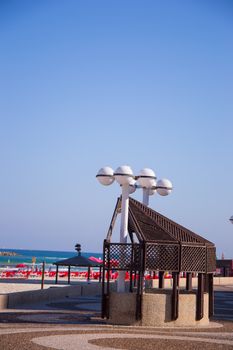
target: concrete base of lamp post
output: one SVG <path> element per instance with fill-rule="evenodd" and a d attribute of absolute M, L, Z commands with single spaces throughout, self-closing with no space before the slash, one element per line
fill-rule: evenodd
<path fill-rule="evenodd" d="M 196 292 L 180 291 L 179 298 L 179 315 L 176 321 L 171 320 L 172 296 L 171 290 L 160 290 L 152 289 L 143 295 L 142 310 L 142 320 L 136 320 L 136 293 L 119 293 L 113 292 L 110 294 L 109 315 L 108 323 L 118 325 L 152 326 L 153 327 L 184 327 L 209 326 L 209 321 L 208 311 L 209 298 L 208 293 L 204 293 L 204 315 L 202 319 L 196 322 L 196 297 L 197 299 Z"/>

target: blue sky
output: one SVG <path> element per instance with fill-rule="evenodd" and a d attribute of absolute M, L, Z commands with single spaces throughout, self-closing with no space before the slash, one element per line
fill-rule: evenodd
<path fill-rule="evenodd" d="M 106 165 L 116 168 L 120 165 L 130 164 L 136 175 L 142 167 L 151 167 L 156 173 L 158 178 L 167 177 L 174 183 L 174 192 L 168 197 L 153 196 L 150 200 L 151 207 L 210 240 L 216 243 L 219 257 L 224 251 L 225 257 L 233 258 L 233 227 L 228 220 L 233 213 L 233 164 L 232 160 L 233 146 L 233 108 L 232 104 L 233 84 L 233 5 L 231 1 L 190 0 L 144 1 L 81 1 L 77 0 L 0 1 L 0 34 L 1 42 L 0 69 L 0 163 L 0 247 L 9 248 L 71 250 L 78 241 L 85 251 L 101 251 L 102 245 L 120 188 L 115 184 L 107 188 L 102 187 L 96 182 L 95 176 L 99 168 Z M 133 196 L 140 200 L 142 195 L 139 191 Z"/>

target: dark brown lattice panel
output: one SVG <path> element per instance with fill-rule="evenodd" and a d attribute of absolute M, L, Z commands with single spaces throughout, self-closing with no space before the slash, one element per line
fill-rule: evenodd
<path fill-rule="evenodd" d="M 159 244 L 149 244 L 147 245 L 146 246 L 146 269 L 152 270 L 171 271 L 175 271 L 173 272 L 179 271 L 179 245 L 171 244 L 165 244 L 167 245 Z"/>
<path fill-rule="evenodd" d="M 181 271 L 194 272 L 206 272 L 206 247 L 188 246 L 182 246 L 181 251 Z"/>
<path fill-rule="evenodd" d="M 207 240 L 191 231 L 176 223 L 171 220 L 139 202 L 131 198 L 130 199 L 130 207 L 139 223 L 141 225 L 143 221 L 142 218 L 146 221 L 146 225 L 148 225 L 147 231 L 146 233 L 147 235 L 146 239 L 151 240 L 159 239 L 154 234 L 154 230 L 150 222 L 152 221 L 156 227 L 158 233 L 160 228 L 164 235 L 168 234 L 173 237 L 173 239 L 183 242 L 202 243 L 208 242 Z M 145 224 L 144 227 L 141 227 L 144 235 L 145 229 Z"/>
<path fill-rule="evenodd" d="M 208 273 L 215 272 L 216 268 L 216 248 L 214 247 L 207 247 L 207 271 Z"/>
<path fill-rule="evenodd" d="M 138 244 L 119 244 L 111 243 L 106 245 L 105 250 L 105 261 L 107 269 L 109 267 L 108 262 L 110 262 L 110 268 L 114 268 L 118 270 L 120 269 L 123 270 L 129 270 L 133 269 L 136 270 L 140 269 L 141 265 L 141 252 L 140 245 Z"/>

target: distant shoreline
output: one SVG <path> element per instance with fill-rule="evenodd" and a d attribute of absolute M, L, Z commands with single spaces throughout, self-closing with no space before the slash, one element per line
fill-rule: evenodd
<path fill-rule="evenodd" d="M 27 250 L 4 247 L 5 248 L 0 248 L 0 265 L 17 265 L 21 263 L 26 264 L 30 264 L 35 261 L 36 264 L 40 264 L 44 261 L 47 265 L 51 265 L 55 262 L 59 260 L 70 258 L 77 255 L 77 252 L 70 252 L 42 250 Z M 83 252 L 82 255 L 86 257 L 94 256 L 102 258 L 102 254 L 98 252 L 92 252 L 94 253 L 87 252 Z"/>
<path fill-rule="evenodd" d="M 17 252 L 7 251 L 0 251 L 0 256 L 18 256 L 21 254 L 15 253 Z"/>

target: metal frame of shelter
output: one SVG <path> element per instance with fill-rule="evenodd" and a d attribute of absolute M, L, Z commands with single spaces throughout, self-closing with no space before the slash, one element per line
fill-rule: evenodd
<path fill-rule="evenodd" d="M 141 315 L 144 286 L 144 275 L 146 270 L 153 271 L 159 271 L 159 288 L 164 288 L 163 282 L 164 272 L 168 271 L 172 273 L 173 284 L 172 291 L 172 311 L 171 320 L 177 320 L 179 313 L 179 278 L 180 272 L 186 272 L 186 290 L 192 291 L 192 273 L 198 273 L 198 280 L 196 310 L 196 320 L 202 319 L 204 314 L 204 293 L 209 292 L 209 316 L 213 316 L 213 273 L 216 268 L 216 256 L 215 245 L 211 242 L 196 234 L 155 211 L 132 198 L 129 198 L 129 210 L 128 229 L 131 243 L 111 243 L 113 229 L 117 216 L 121 211 L 121 196 L 117 201 L 106 239 L 103 244 L 103 260 L 102 299 L 102 317 L 109 318 L 110 275 L 110 272 L 113 268 L 118 270 L 129 271 L 130 278 L 129 285 L 129 292 L 137 292 L 135 316 L 137 320 L 141 319 Z M 113 266 L 111 262 L 118 259 L 118 266 Z"/>

